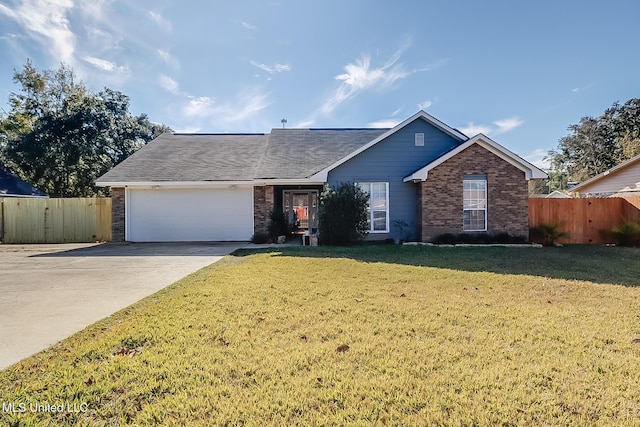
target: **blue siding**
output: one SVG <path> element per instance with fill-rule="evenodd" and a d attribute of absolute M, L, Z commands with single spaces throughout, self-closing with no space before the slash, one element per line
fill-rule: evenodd
<path fill-rule="evenodd" d="M 417 238 L 419 227 L 417 219 L 417 185 L 403 182 L 403 178 L 426 165 L 454 147 L 460 144 L 460 142 L 424 120 L 418 118 L 382 141 L 329 172 L 328 183 L 334 186 L 341 182 L 389 182 L 389 204 L 390 234 L 370 234 L 369 239 L 382 239 L 390 237 L 399 240 L 407 237 L 400 234 L 400 230 L 394 226 L 394 221 L 403 221 L 409 225 L 409 229 L 404 229 L 403 234 L 409 233 L 413 238 Z M 424 146 L 419 147 L 415 146 L 415 133 L 424 133 Z"/>

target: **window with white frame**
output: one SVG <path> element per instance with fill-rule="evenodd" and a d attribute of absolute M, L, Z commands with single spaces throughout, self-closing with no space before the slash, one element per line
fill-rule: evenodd
<path fill-rule="evenodd" d="M 463 231 L 487 231 L 487 181 L 485 176 L 468 176 L 464 177 L 463 186 Z"/>
<path fill-rule="evenodd" d="M 389 231 L 389 219 L 388 186 L 388 182 L 360 182 L 358 184 L 362 191 L 369 194 L 368 214 L 369 232 L 374 233 L 381 233 Z"/>

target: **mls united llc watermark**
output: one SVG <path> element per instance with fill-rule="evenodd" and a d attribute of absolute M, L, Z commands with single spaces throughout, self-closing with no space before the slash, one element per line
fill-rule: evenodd
<path fill-rule="evenodd" d="M 28 412 L 35 413 L 83 413 L 88 411 L 89 407 L 88 403 L 84 402 L 79 403 L 77 402 L 50 403 L 46 402 L 31 402 L 27 403 L 23 402 L 2 402 L 1 411 L 3 413 L 24 413 Z"/>

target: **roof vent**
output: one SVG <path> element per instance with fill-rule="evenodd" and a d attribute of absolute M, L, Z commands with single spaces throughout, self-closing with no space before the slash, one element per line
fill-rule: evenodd
<path fill-rule="evenodd" d="M 415 146 L 420 147 L 424 146 L 424 133 L 416 133 L 415 136 Z"/>

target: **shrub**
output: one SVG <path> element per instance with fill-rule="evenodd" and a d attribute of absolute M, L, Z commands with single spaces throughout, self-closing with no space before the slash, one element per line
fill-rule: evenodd
<path fill-rule="evenodd" d="M 500 243 L 504 244 L 513 242 L 514 241 L 514 237 L 512 237 L 509 233 L 505 232 L 502 232 L 495 235 L 492 240 L 496 242 L 496 243 Z"/>
<path fill-rule="evenodd" d="M 319 210 L 318 215 L 320 232 L 319 237 L 321 244 L 336 245 L 349 245 L 361 240 L 366 236 L 369 228 L 368 223 L 368 205 L 369 195 L 352 183 L 340 183 L 336 189 L 327 186 L 320 196 Z"/>
<path fill-rule="evenodd" d="M 566 238 L 570 237 L 570 233 L 561 230 L 562 223 L 543 223 L 533 228 L 532 227 L 531 232 L 533 239 L 539 243 L 541 243 L 545 246 L 551 246 L 555 245 L 557 240 L 562 238 Z"/>
<path fill-rule="evenodd" d="M 433 240 L 433 243 L 440 244 L 497 244 L 520 243 L 527 243 L 527 237 L 523 236 L 513 236 L 506 232 L 502 232 L 494 235 L 479 233 L 463 233 L 456 235 L 450 233 L 446 233 L 438 236 Z"/>
<path fill-rule="evenodd" d="M 453 234 L 449 233 L 445 233 L 438 236 L 434 239 L 434 243 L 439 244 L 455 244 L 457 240 L 456 236 Z"/>
<path fill-rule="evenodd" d="M 517 235 L 515 236 L 511 236 L 511 243 L 526 243 L 528 239 L 526 236 L 522 235 Z"/>
<path fill-rule="evenodd" d="M 269 238 L 268 234 L 263 232 L 256 232 L 251 238 L 251 242 L 255 244 L 264 244 L 268 242 Z"/>
<path fill-rule="evenodd" d="M 614 235 L 616 239 L 618 245 L 623 246 L 633 246 L 638 244 L 638 239 L 640 235 L 640 224 L 636 222 L 632 221 L 626 221 L 619 227 L 614 227 L 611 231 Z"/>
<path fill-rule="evenodd" d="M 471 244 L 479 244 L 494 243 L 494 240 L 492 236 L 485 233 L 462 233 L 457 236 L 456 243 Z"/>
<path fill-rule="evenodd" d="M 283 210 L 276 208 L 269 212 L 268 234 L 275 242 L 278 237 L 283 235 L 287 235 L 289 230 L 287 217 Z"/>
<path fill-rule="evenodd" d="M 400 219 L 400 220 L 391 220 L 392 227 L 396 230 L 396 234 L 400 243 L 410 241 L 414 241 L 418 240 L 413 229 L 412 224 L 411 225 L 404 220 Z"/>

